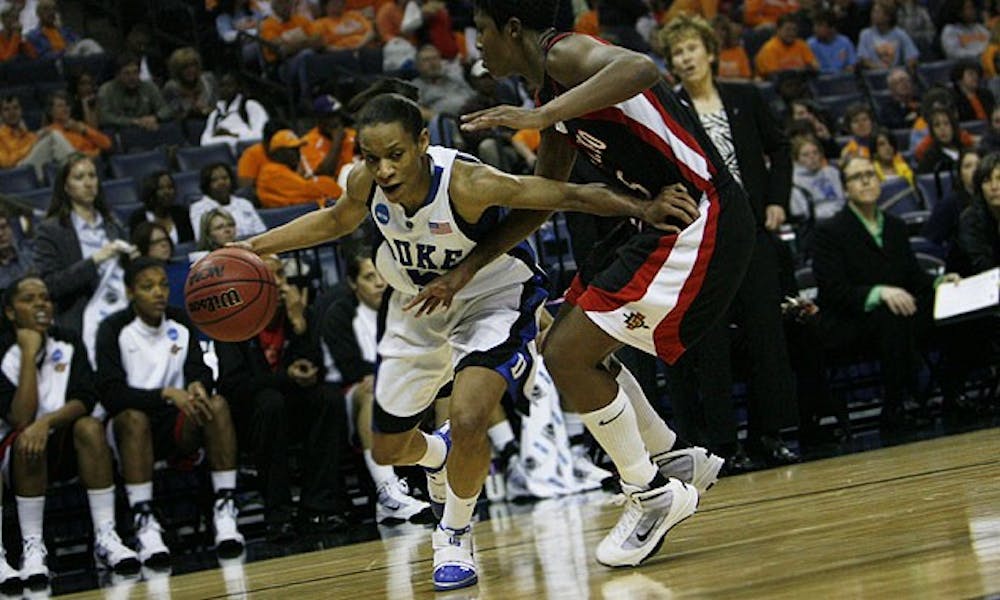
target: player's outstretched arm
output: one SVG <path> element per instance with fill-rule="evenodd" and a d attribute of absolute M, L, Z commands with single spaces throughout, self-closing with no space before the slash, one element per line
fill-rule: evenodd
<path fill-rule="evenodd" d="M 623 102 L 656 84 L 661 78 L 658 68 L 647 56 L 616 46 L 602 43 L 586 35 L 569 35 L 556 43 L 547 54 L 546 71 L 553 79 L 569 89 L 551 101 L 537 108 L 527 109 L 507 105 L 494 107 L 462 116 L 462 130 L 472 131 L 502 126 L 518 129 L 545 129 L 556 123 Z"/>
<path fill-rule="evenodd" d="M 334 206 L 306 214 L 286 224 L 249 239 L 239 245 L 249 246 L 250 250 L 260 255 L 273 254 L 309 247 L 336 239 L 353 232 L 363 221 L 367 213 L 367 197 L 372 185 L 371 177 L 364 168 L 354 168 L 350 174 L 346 191 Z"/>

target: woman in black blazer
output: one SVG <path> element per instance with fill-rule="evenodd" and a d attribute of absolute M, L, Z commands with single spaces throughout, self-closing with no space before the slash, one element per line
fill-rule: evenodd
<path fill-rule="evenodd" d="M 659 35 L 668 63 L 681 85 L 675 91 L 694 110 L 733 174 L 748 193 L 757 226 L 756 242 L 749 268 L 732 306 L 747 340 L 753 392 L 750 396 L 748 450 L 772 465 L 797 461 L 797 456 L 786 447 L 778 433 L 786 423 L 782 416 L 795 413 L 793 377 L 782 327 L 778 258 L 774 233 L 785 222 L 791 187 L 792 173 L 789 145 L 758 91 L 752 84 L 717 82 L 713 75 L 718 53 L 718 42 L 710 25 L 699 17 L 682 16 L 673 20 Z M 728 373 L 728 319 L 722 319 L 714 334 L 700 342 L 693 350 L 691 363 L 702 362 L 701 370 L 713 383 L 700 376 L 703 396 L 717 396 L 713 403 L 726 403 L 728 410 L 710 407 L 706 397 L 704 419 L 712 442 L 723 445 L 722 450 L 735 449 L 730 466 L 740 463 L 749 466 L 736 441 L 735 415 L 731 405 L 731 381 L 718 382 L 718 374 Z M 715 394 L 706 393 L 708 384 L 715 390 Z"/>
<path fill-rule="evenodd" d="M 57 323 L 80 334 L 89 350 L 93 352 L 97 325 L 102 313 L 109 314 L 127 305 L 122 272 L 118 259 L 131 251 L 125 230 L 104 203 L 94 163 L 85 154 L 72 155 L 58 172 L 54 185 L 53 197 L 45 220 L 37 228 L 35 265 L 46 284 L 55 306 Z"/>
<path fill-rule="evenodd" d="M 157 223 L 167 230 L 174 245 L 194 240 L 194 233 L 187 208 L 176 204 L 176 189 L 172 178 L 167 171 L 158 171 L 149 175 L 144 179 L 142 193 L 143 207 L 133 212 L 129 218 L 129 227 L 133 228 L 145 221 Z"/>

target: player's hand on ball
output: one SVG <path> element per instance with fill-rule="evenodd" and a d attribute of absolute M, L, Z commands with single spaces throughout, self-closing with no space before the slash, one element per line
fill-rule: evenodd
<path fill-rule="evenodd" d="M 454 269 L 437 277 L 426 286 L 411 300 L 403 306 L 403 311 L 408 311 L 418 306 L 420 307 L 414 316 L 418 317 L 431 314 L 439 307 L 446 309 L 450 307 L 455 294 L 465 286 L 475 276 L 475 271 L 463 263 L 459 263 Z"/>
<path fill-rule="evenodd" d="M 698 218 L 700 214 L 697 205 L 683 185 L 679 183 L 664 187 L 654 199 L 643 206 L 642 220 L 659 229 L 670 232 L 678 233 Z M 677 223 L 683 225 L 678 227 Z"/>

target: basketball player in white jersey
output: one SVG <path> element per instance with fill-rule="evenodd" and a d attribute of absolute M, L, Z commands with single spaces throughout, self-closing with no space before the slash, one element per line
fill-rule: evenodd
<path fill-rule="evenodd" d="M 260 255 L 313 246 L 353 232 L 370 213 L 382 238 L 376 251 L 376 267 L 390 286 L 381 305 L 373 419 L 373 456 L 378 463 L 398 465 L 417 464 L 427 469 L 431 499 L 444 506 L 439 526 L 435 529 L 433 583 L 438 591 L 465 587 L 478 582 L 471 537 L 471 517 L 489 467 L 490 449 L 486 434 L 490 414 L 507 388 L 517 394 L 515 381 L 531 370 L 530 343 L 536 335 L 536 311 L 546 296 L 544 275 L 536 266 L 529 246 L 523 243 L 489 263 L 457 294 L 448 310 L 419 318 L 403 309 L 428 281 L 449 270 L 475 247 L 477 239 L 501 222 L 501 207 L 574 211 L 631 217 L 667 231 L 679 231 L 699 216 L 692 198 L 678 187 L 666 187 L 649 201 L 633 198 L 599 185 L 574 185 L 541 178 L 508 175 L 449 148 L 432 147 L 417 104 L 401 95 L 390 94 L 374 97 L 355 118 L 364 167 L 351 170 L 345 195 L 332 207 L 315 212 L 241 243 Z M 428 436 L 416 427 L 439 389 L 454 376 L 449 425 Z M 673 479 L 677 492 L 696 503 L 697 491 Z"/>

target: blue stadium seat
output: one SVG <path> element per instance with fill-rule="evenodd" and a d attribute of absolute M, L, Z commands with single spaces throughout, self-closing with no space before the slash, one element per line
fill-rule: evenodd
<path fill-rule="evenodd" d="M 816 101 L 827 113 L 835 124 L 839 126 L 846 110 L 850 106 L 859 102 L 867 102 L 865 96 L 859 92 L 849 94 L 817 98 Z"/>
<path fill-rule="evenodd" d="M 922 232 L 924 226 L 929 219 L 931 214 L 929 210 L 915 210 L 901 213 L 897 212 L 892 213 L 904 221 L 911 235 L 917 235 Z"/>
<path fill-rule="evenodd" d="M 383 50 L 382 46 L 368 46 L 360 48 L 358 57 L 360 69 L 366 75 L 375 76 L 383 73 Z"/>
<path fill-rule="evenodd" d="M 946 249 L 930 240 L 921 236 L 911 236 L 909 239 L 911 249 L 916 253 L 921 253 L 931 255 L 941 259 L 945 259 L 947 254 Z"/>
<path fill-rule="evenodd" d="M 3 95 L 17 97 L 23 110 L 37 109 L 36 95 L 34 86 L 29 84 L 17 85 L 5 86 L 2 91 Z"/>
<path fill-rule="evenodd" d="M 199 171 L 207 165 L 219 162 L 223 162 L 232 165 L 234 161 L 228 145 L 224 143 L 220 143 L 204 146 L 180 148 L 177 152 L 177 160 L 180 171 Z"/>
<path fill-rule="evenodd" d="M 917 190 L 909 185 L 907 181 L 899 176 L 882 182 L 881 193 L 878 203 L 881 209 L 896 216 L 923 209 L 923 203 Z"/>
<path fill-rule="evenodd" d="M 863 73 L 863 77 L 868 90 L 873 93 L 878 92 L 887 91 L 888 87 L 887 80 L 888 70 L 870 70 Z"/>
<path fill-rule="evenodd" d="M 135 152 L 146 151 L 167 146 L 183 146 L 186 142 L 181 126 L 178 122 L 174 121 L 161 123 L 156 131 L 149 131 L 136 127 L 129 127 L 123 128 L 117 132 L 123 152 Z"/>
<path fill-rule="evenodd" d="M 937 203 L 951 192 L 952 188 L 952 176 L 950 172 L 940 172 L 917 175 L 916 182 L 917 186 L 920 190 L 926 205 L 926 208 L 932 210 Z"/>
<path fill-rule="evenodd" d="M 936 277 L 945 274 L 946 270 L 946 265 L 944 260 L 935 256 L 918 252 L 914 252 L 918 263 L 923 270 L 929 274 Z"/>
<path fill-rule="evenodd" d="M 851 73 L 840 73 L 842 74 L 823 75 L 809 81 L 809 85 L 814 97 L 837 96 L 858 93 L 862 90 L 855 75 Z"/>
<path fill-rule="evenodd" d="M 65 56 L 63 59 L 63 70 L 68 75 L 75 75 L 85 71 L 89 73 L 95 80 L 98 85 L 106 81 L 112 77 L 113 66 L 111 58 L 107 53 L 82 56 Z"/>
<path fill-rule="evenodd" d="M 52 188 L 37 188 L 33 190 L 21 192 L 13 194 L 14 199 L 27 205 L 37 212 L 43 214 L 47 211 L 51 201 L 52 193 Z"/>
<path fill-rule="evenodd" d="M 345 76 L 355 76 L 362 73 L 360 62 L 353 51 L 341 50 L 308 55 L 303 61 L 303 67 L 308 87 L 310 90 L 320 85 L 337 80 Z"/>
<path fill-rule="evenodd" d="M 200 171 L 187 171 L 173 174 L 172 177 L 175 187 L 177 201 L 184 205 L 188 205 L 193 201 L 200 199 L 202 194 L 200 187 Z"/>
<path fill-rule="evenodd" d="M 110 206 L 111 210 L 121 223 L 127 224 L 132 213 L 144 207 L 141 202 L 134 202 L 136 203 L 118 204 Z"/>
<path fill-rule="evenodd" d="M 261 142 L 261 140 L 242 140 L 236 143 L 236 155 L 237 161 L 246 149 L 256 144 Z"/>
<path fill-rule="evenodd" d="M 7 193 L 27 192 L 38 188 L 38 183 L 34 167 L 29 165 L 24 165 L 8 169 L 0 170 L 0 192 Z"/>
<path fill-rule="evenodd" d="M 952 60 L 943 60 L 932 62 L 922 63 L 917 65 L 917 72 L 924 85 L 928 87 L 937 84 L 950 84 L 951 73 L 957 62 Z"/>
<path fill-rule="evenodd" d="M 104 180 L 101 184 L 101 188 L 105 202 L 110 207 L 125 205 L 141 204 L 138 189 L 135 180 L 130 178 Z"/>
<path fill-rule="evenodd" d="M 891 131 L 897 145 L 897 151 L 902 152 L 909 150 L 911 129 L 897 129 Z"/>
<path fill-rule="evenodd" d="M 148 175 L 154 172 L 162 170 L 170 171 L 165 153 L 161 150 L 151 150 L 149 151 L 130 154 L 113 155 L 109 158 L 112 177 L 119 178 L 130 177 L 140 182 Z"/>
<path fill-rule="evenodd" d="M 964 121 L 960 123 L 960 128 L 963 129 L 970 134 L 974 136 L 981 136 L 986 133 L 989 123 L 984 120 L 975 120 L 973 121 Z"/>
<path fill-rule="evenodd" d="M 302 204 L 284 207 L 265 209 L 259 209 L 258 212 L 267 228 L 270 229 L 284 224 L 293 220 L 298 217 L 317 209 L 316 204 L 311 202 Z"/>
<path fill-rule="evenodd" d="M 67 90 L 67 83 L 60 81 L 58 82 L 39 82 L 34 87 L 36 97 L 41 106 L 46 106 L 48 98 L 55 92 Z"/>
<path fill-rule="evenodd" d="M 55 60 L 49 59 L 36 59 L 38 60 L 8 62 L 3 64 L 0 76 L 8 86 L 18 85 L 34 85 L 40 82 L 63 81 Z"/>

